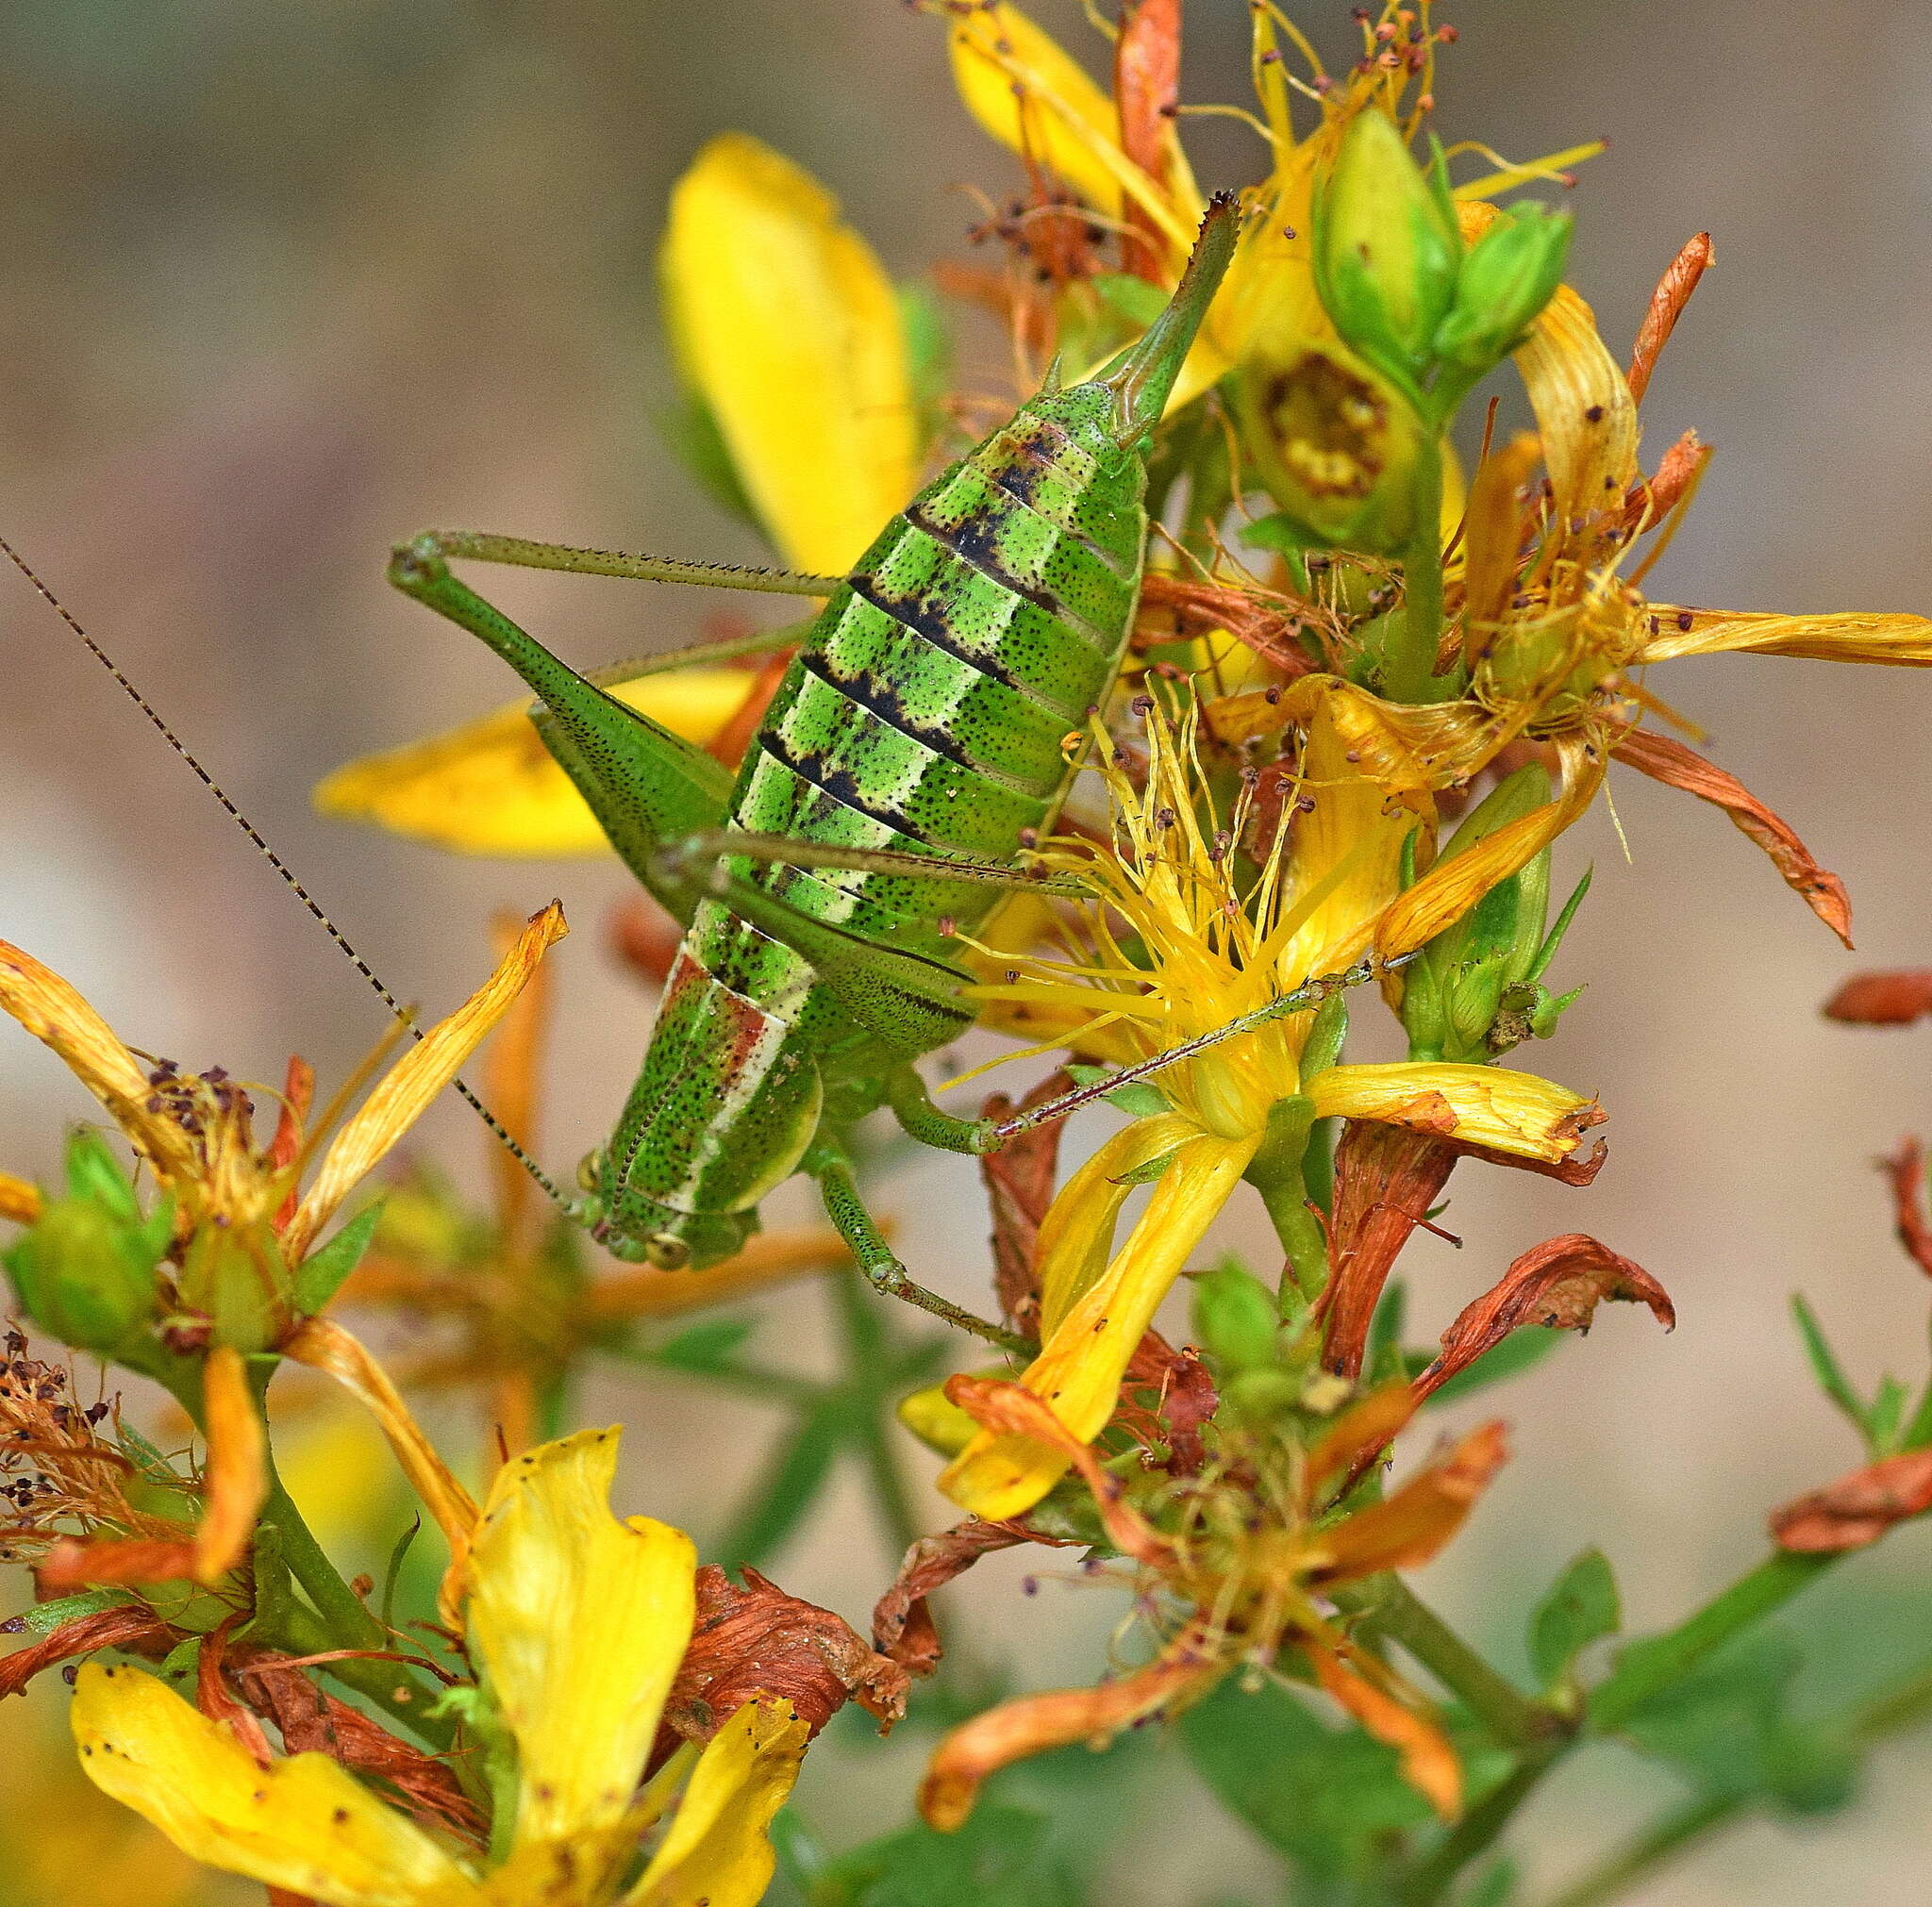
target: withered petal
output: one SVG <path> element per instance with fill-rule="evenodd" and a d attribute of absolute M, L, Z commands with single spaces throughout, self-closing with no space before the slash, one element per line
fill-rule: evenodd
<path fill-rule="evenodd" d="M 1853 976 L 1839 988 L 1822 1009 L 1824 1018 L 1842 1023 L 1874 1025 L 1904 1025 L 1932 1014 L 1932 969 L 1878 970 Z"/>
<path fill-rule="evenodd" d="M 1928 1223 L 1924 1196 L 1925 1150 L 1916 1137 L 1907 1136 L 1884 1164 L 1891 1186 L 1896 1235 L 1902 1246 L 1921 1270 L 1932 1277 L 1932 1223 Z"/>
<path fill-rule="evenodd" d="M 1724 809 L 1738 828 L 1764 851 L 1788 884 L 1816 914 L 1850 949 L 1851 905 L 1843 882 L 1820 866 L 1792 829 L 1732 776 L 1677 740 L 1641 729 L 1627 731 L 1614 746 L 1613 755 L 1652 777 Z"/>
<path fill-rule="evenodd" d="M 1606 1300 L 1644 1302 L 1667 1331 L 1674 1327 L 1676 1314 L 1667 1292 L 1646 1270 L 1586 1235 L 1569 1233 L 1546 1240 L 1516 1258 L 1494 1287 L 1463 1309 L 1442 1335 L 1441 1355 L 1413 1382 L 1418 1401 L 1464 1369 L 1522 1324 L 1533 1323 L 1552 1328 L 1588 1330 L 1598 1303 Z"/>
<path fill-rule="evenodd" d="M 1932 1450 L 1918 1450 L 1890 1456 L 1862 1467 L 1774 1512 L 1769 1520 L 1772 1534 L 1781 1550 L 1802 1553 L 1836 1553 L 1867 1547 L 1886 1534 L 1896 1524 L 1932 1510 Z"/>
<path fill-rule="evenodd" d="M 1312 1580 L 1336 1584 L 1422 1565 L 1438 1553 L 1452 1538 L 1507 1456 L 1504 1424 L 1497 1420 L 1479 1426 L 1421 1468 L 1383 1501 L 1359 1510 L 1319 1536 L 1327 1559 Z"/>
<path fill-rule="evenodd" d="M 130 1603 L 94 1612 L 68 1620 L 29 1645 L 0 1657 L 0 1698 L 24 1692 L 32 1678 L 44 1669 L 71 1658 L 108 1649 L 158 1657 L 164 1656 L 175 1642 L 177 1633 L 143 1604 Z"/>
<path fill-rule="evenodd" d="M 1304 1647 L 1323 1688 L 1372 1735 L 1398 1751 L 1405 1778 L 1448 1820 L 1460 1813 L 1462 1794 L 1461 1771 L 1452 1745 L 1431 1721 L 1375 1685 L 1336 1652 L 1312 1644 Z"/>
<path fill-rule="evenodd" d="M 943 1651 L 926 1600 L 986 1555 L 1033 1540 L 1059 1546 L 1064 1539 L 1036 1536 L 1017 1522 L 990 1522 L 973 1517 L 948 1530 L 918 1539 L 906 1551 L 896 1578 L 874 1606 L 872 1624 L 874 1647 L 916 1677 L 925 1677 L 935 1670 Z"/>

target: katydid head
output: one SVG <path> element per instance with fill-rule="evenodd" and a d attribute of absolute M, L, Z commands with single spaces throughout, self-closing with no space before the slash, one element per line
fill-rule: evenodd
<path fill-rule="evenodd" d="M 570 1216 L 612 1255 L 624 1261 L 647 1263 L 661 1270 L 701 1270 L 740 1252 L 759 1224 L 755 1209 L 686 1213 L 611 1181 L 608 1154 L 598 1151 L 584 1158 L 577 1176 L 584 1194 L 570 1205 Z"/>
<path fill-rule="evenodd" d="M 1241 214 L 1234 193 L 1216 193 L 1203 220 L 1191 259 L 1169 303 L 1140 340 L 1088 381 L 1107 391 L 1111 401 L 1108 422 L 1111 437 L 1121 449 L 1133 449 L 1151 436 L 1158 422 L 1233 255 Z"/>

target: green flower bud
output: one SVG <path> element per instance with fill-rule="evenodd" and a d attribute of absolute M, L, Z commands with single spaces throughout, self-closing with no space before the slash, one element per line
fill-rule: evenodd
<path fill-rule="evenodd" d="M 1398 390 L 1366 361 L 1333 344 L 1305 351 L 1284 370 L 1252 363 L 1232 382 L 1239 439 L 1262 485 L 1295 528 L 1291 540 L 1301 547 L 1336 546 L 1383 555 L 1400 550 L 1413 531 L 1414 460 L 1428 448 L 1412 406 Z"/>
<path fill-rule="evenodd" d="M 68 1198 L 50 1203 L 38 1221 L 4 1256 L 22 1307 L 39 1327 L 74 1348 L 114 1355 L 154 1313 L 160 1246 L 142 1224 L 131 1224 L 100 1202 L 85 1198 Z"/>
<path fill-rule="evenodd" d="M 1274 1297 L 1261 1282 L 1232 1260 L 1227 1260 L 1194 1281 L 1192 1333 L 1229 1373 L 1273 1367 L 1280 1318 Z"/>
<path fill-rule="evenodd" d="M 266 1222 L 239 1228 L 209 1221 L 197 1229 L 183 1253 L 178 1286 L 183 1305 L 211 1321 L 212 1340 L 247 1353 L 265 1350 L 292 1319 L 293 1304 L 290 1279 L 275 1233 Z"/>
<path fill-rule="evenodd" d="M 1313 259 L 1317 290 L 1333 323 L 1347 341 L 1396 377 L 1415 380 L 1427 371 L 1438 328 L 1452 307 L 1462 254 L 1458 223 L 1440 163 L 1426 175 L 1415 161 L 1391 118 L 1369 108 L 1351 121 L 1314 208 Z"/>
<path fill-rule="evenodd" d="M 1464 257 L 1453 305 L 1434 334 L 1435 356 L 1462 381 L 1474 382 L 1514 347 L 1554 293 L 1562 276 L 1574 219 L 1530 201 L 1497 218 Z"/>

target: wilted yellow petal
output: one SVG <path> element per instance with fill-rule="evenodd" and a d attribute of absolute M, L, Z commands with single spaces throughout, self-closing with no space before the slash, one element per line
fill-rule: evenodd
<path fill-rule="evenodd" d="M 1726 652 L 1757 653 L 1811 659 L 1932 667 L 1932 621 L 1913 614 L 1848 612 L 1810 616 L 1680 609 L 1665 605 L 1652 605 L 1644 625 L 1652 633 L 1637 659 L 1640 664 Z"/>
<path fill-rule="evenodd" d="M 317 811 L 332 819 L 365 823 L 455 853 L 503 857 L 579 857 L 611 854 L 609 842 L 575 787 L 546 750 L 530 719 L 527 695 L 487 716 L 422 740 L 347 763 L 316 786 L 312 799 Z M 608 692 L 691 742 L 708 745 L 742 705 L 758 672 L 735 667 L 675 669 L 608 686 Z"/>
<path fill-rule="evenodd" d="M 755 1907 L 771 1881 L 775 1860 L 768 1835 L 769 1824 L 792 1789 L 808 1738 L 808 1727 L 788 1704 L 756 1700 L 741 1706 L 708 1743 L 698 1760 L 668 1833 L 637 1883 L 625 1897 L 626 1907 Z"/>
<path fill-rule="evenodd" d="M 25 1224 L 31 1224 L 37 1221 L 42 1210 L 42 1200 L 38 1188 L 29 1182 L 0 1172 L 0 1218 Z"/>
<path fill-rule="evenodd" d="M 1037 1234 L 1036 1259 L 1041 1296 L 1041 1332 L 1043 1339 L 1051 1337 L 1072 1308 L 1107 1269 L 1118 1216 L 1134 1187 L 1127 1176 L 1170 1152 L 1199 1131 L 1197 1124 L 1176 1112 L 1141 1119 L 1113 1134 L 1075 1170 L 1054 1198 Z"/>
<path fill-rule="evenodd" d="M 1082 1441 L 1091 1441 L 1112 1415 L 1127 1362 L 1187 1259 L 1241 1179 L 1259 1142 L 1201 1135 L 1183 1143 L 1155 1187 L 1151 1202 L 1110 1264 L 1072 1307 L 1021 1381 Z M 1067 1456 L 1028 1436 L 982 1432 L 938 1481 L 951 1500 L 989 1521 L 1023 1515 L 1045 1495 L 1068 1468 Z"/>
<path fill-rule="evenodd" d="M 1055 40 L 1014 6 L 1001 4 L 962 10 L 954 16 L 949 28 L 953 75 L 963 104 L 988 134 L 1013 151 L 1030 158 L 1102 211 L 1118 212 L 1121 195 L 1118 174 L 1099 154 L 1110 148 L 1123 166 L 1128 163 L 1119 150 L 1117 115 L 1112 101 Z"/>
<path fill-rule="evenodd" d="M 1604 747 L 1569 735 L 1557 742 L 1563 765 L 1563 787 L 1557 799 L 1536 808 L 1460 852 L 1443 858 L 1389 906 L 1371 936 L 1376 950 L 1384 959 L 1394 959 L 1420 947 L 1458 920 L 1498 883 L 1519 871 L 1584 813 L 1603 781 L 1607 763 Z"/>
<path fill-rule="evenodd" d="M 1583 1131 L 1603 1119 L 1600 1106 L 1541 1076 L 1503 1068 L 1441 1062 L 1403 1062 L 1340 1066 L 1316 1074 L 1304 1086 L 1319 1115 L 1384 1121 L 1552 1162 L 1570 1156 Z"/>
<path fill-rule="evenodd" d="M 608 1504 L 621 1433 L 616 1428 L 581 1432 L 529 1451 L 499 1470 L 470 1548 L 463 1588 L 470 1641 L 518 1749 L 520 1778 L 515 1845 L 527 1848 L 598 1836 L 623 1818 L 641 1777 L 666 1695 L 690 1638 L 694 1617 L 695 1551 L 684 1534 L 645 1517 L 618 1522 Z"/>
<path fill-rule="evenodd" d="M 1514 589 L 1521 558 L 1524 512 L 1519 490 L 1529 481 L 1541 458 L 1541 439 L 1533 433 L 1521 433 L 1481 461 L 1469 494 L 1463 561 L 1465 654 L 1472 659 L 1481 647 L 1480 625 L 1494 623 L 1503 617 Z"/>
<path fill-rule="evenodd" d="M 451 1907 L 482 1900 L 481 1892 L 451 1857 L 406 1816 L 379 1801 L 338 1763 L 319 1753 L 302 1753 L 263 1770 L 225 1727 L 202 1715 L 153 1675 L 137 1668 L 86 1664 L 80 1668 L 70 1717 L 85 1772 L 101 1789 L 142 1816 L 191 1858 L 336 1907 Z"/>
<path fill-rule="evenodd" d="M 284 1356 L 330 1374 L 363 1403 L 379 1425 L 407 1477 L 446 1537 L 455 1564 L 461 1561 L 479 1516 L 476 1505 L 436 1451 L 383 1368 L 354 1335 L 325 1318 L 310 1318 L 278 1347 Z"/>
<path fill-rule="evenodd" d="M 193 1142 L 179 1125 L 146 1113 L 145 1104 L 151 1091 L 145 1070 L 103 1019 L 71 984 L 14 945 L 0 940 L 0 1008 L 52 1049 L 102 1104 L 163 1177 L 185 1178 L 194 1170 Z"/>
<path fill-rule="evenodd" d="M 209 1456 L 205 1479 L 206 1507 L 194 1538 L 194 1576 L 203 1584 L 212 1584 L 242 1559 L 251 1542 L 256 1517 L 267 1493 L 266 1434 L 241 1353 L 230 1346 L 219 1345 L 210 1350 L 204 1368 L 204 1420 Z"/>
<path fill-rule="evenodd" d="M 716 421 L 744 490 L 787 560 L 811 573 L 839 573 L 851 566 L 915 488 L 919 450 L 906 351 L 892 286 L 865 240 L 839 221 L 837 201 L 803 170 L 748 135 L 725 134 L 709 142 L 675 188 L 660 262 L 667 319 L 683 372 Z"/>
<path fill-rule="evenodd" d="M 301 1260 L 345 1195 L 365 1177 L 417 1119 L 504 1016 L 546 951 L 568 932 L 560 904 L 554 902 L 531 919 L 515 944 L 482 987 L 454 1013 L 432 1028 L 403 1055 L 337 1135 L 283 1236 L 283 1252 L 291 1264 Z"/>

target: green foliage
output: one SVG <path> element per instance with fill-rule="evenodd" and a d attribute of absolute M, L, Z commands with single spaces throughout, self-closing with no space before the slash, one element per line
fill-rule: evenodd
<path fill-rule="evenodd" d="M 957 1833 L 940 1833 L 921 1825 L 866 1844 L 820 1867 L 805 1883 L 806 1907 L 1077 1907 L 1083 1896 L 1052 1843 L 1051 1822 L 1046 1815 L 1014 1808 L 982 1804 Z"/>
<path fill-rule="evenodd" d="M 1855 1790 L 1856 1758 L 1838 1732 L 1797 1715 L 1790 1694 L 1805 1653 L 1796 1639 L 1780 1631 L 1766 1631 L 1740 1640 L 1642 1705 L 1627 1720 L 1624 1732 L 1641 1751 L 1672 1766 L 1708 1798 L 1752 1798 L 1793 1813 L 1808 1815 L 1833 1812 L 1848 1804 Z"/>
<path fill-rule="evenodd" d="M 1325 1722 L 1297 1695 L 1273 1682 L 1250 1693 L 1231 1679 L 1183 1716 L 1178 1733 L 1195 1766 L 1223 1803 L 1314 1882 L 1330 1887 L 1370 1877 L 1400 1836 L 1434 1819 L 1427 1802 L 1402 1778 L 1396 1753 L 1355 1729 Z"/>
<path fill-rule="evenodd" d="M 1572 1678 L 1578 1656 L 1591 1644 L 1618 1632 L 1622 1622 L 1621 1603 L 1611 1567 L 1601 1550 L 1593 1547 L 1584 1550 L 1566 1567 L 1532 1614 L 1528 1628 L 1528 1650 L 1534 1671 L 1544 1689 L 1554 1688 Z"/>
<path fill-rule="evenodd" d="M 308 1316 L 321 1311 L 357 1267 L 374 1236 L 383 1215 L 383 1202 L 375 1202 L 354 1216 L 321 1248 L 308 1255 L 294 1270 L 294 1295 L 298 1309 Z"/>
<path fill-rule="evenodd" d="M 1574 1334 L 1538 1324 L 1518 1327 L 1462 1370 L 1440 1385 L 1428 1398 L 1425 1407 L 1439 1407 L 1459 1401 L 1483 1389 L 1524 1373 L 1539 1365 Z M 1419 1374 L 1436 1356 L 1433 1351 L 1409 1351 L 1410 1375 Z"/>
<path fill-rule="evenodd" d="M 1200 1344 L 1231 1374 L 1274 1364 L 1280 1318 L 1276 1297 L 1257 1279 L 1232 1258 L 1225 1258 L 1212 1270 L 1199 1275 L 1193 1282 L 1192 1329 Z"/>

